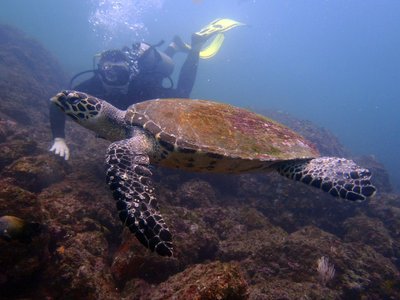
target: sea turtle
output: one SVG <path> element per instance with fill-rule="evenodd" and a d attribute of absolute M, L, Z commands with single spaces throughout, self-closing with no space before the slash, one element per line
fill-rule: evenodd
<path fill-rule="evenodd" d="M 63 91 L 50 99 L 69 116 L 81 125 L 96 132 L 99 136 L 111 141 L 106 154 L 106 180 L 113 194 L 121 221 L 125 224 L 143 245 L 163 256 L 173 255 L 172 236 L 158 209 L 155 192 L 151 179 L 150 164 L 193 171 L 235 173 L 255 171 L 274 170 L 287 177 L 321 189 L 335 196 L 354 201 L 360 201 L 373 196 L 376 190 L 370 181 L 371 173 L 348 159 L 331 157 L 319 157 L 319 153 L 311 143 L 288 128 L 272 120 L 249 111 L 226 104 L 203 100 L 183 99 L 156 99 L 134 104 L 125 111 L 116 108 L 105 101 L 81 92 L 73 91 Z"/>

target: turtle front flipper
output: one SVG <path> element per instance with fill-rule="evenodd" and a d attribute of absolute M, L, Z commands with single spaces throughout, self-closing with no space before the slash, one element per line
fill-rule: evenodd
<path fill-rule="evenodd" d="M 371 174 L 369 170 L 360 167 L 351 160 L 333 157 L 319 157 L 319 158 L 304 160 L 296 160 L 278 163 L 275 167 L 280 174 L 294 180 L 300 181 L 304 183 L 321 189 L 326 192 L 330 193 L 331 195 L 353 201 L 361 201 L 373 196 L 377 190 L 370 182 Z"/>
<path fill-rule="evenodd" d="M 120 219 L 124 223 L 143 245 L 163 256 L 172 256 L 172 237 L 159 211 L 150 176 L 153 175 L 149 169 L 149 156 L 144 152 L 140 150 L 140 143 L 133 138 L 112 143 L 107 149 L 106 162 L 106 180 L 113 194 L 119 214 Z"/>

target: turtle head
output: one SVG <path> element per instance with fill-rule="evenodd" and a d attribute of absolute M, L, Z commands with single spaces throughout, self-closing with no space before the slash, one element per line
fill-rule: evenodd
<path fill-rule="evenodd" d="M 124 120 L 124 116 L 125 112 L 118 109 L 105 101 L 81 92 L 66 90 L 59 93 L 50 99 L 50 101 L 60 108 L 65 114 L 81 125 L 97 133 L 98 136 L 107 140 L 114 141 L 126 138 L 128 133 L 128 128 Z"/>
<path fill-rule="evenodd" d="M 56 105 L 70 117 L 79 123 L 86 120 L 93 119 L 97 118 L 101 113 L 103 106 L 104 101 L 80 92 L 66 90 L 59 93 L 55 96 L 50 99 Z"/>

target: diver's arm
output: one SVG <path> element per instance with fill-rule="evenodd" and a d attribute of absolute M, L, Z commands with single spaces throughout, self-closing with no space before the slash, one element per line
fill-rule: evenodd
<path fill-rule="evenodd" d="M 50 106 L 50 123 L 52 132 L 53 140 L 53 144 L 49 151 L 53 152 L 57 155 L 64 157 L 65 161 L 69 159 L 69 149 L 65 141 L 65 115 L 55 104 L 51 103 Z"/>
<path fill-rule="evenodd" d="M 50 103 L 50 122 L 52 134 L 53 139 L 58 137 L 59 138 L 65 138 L 65 115 L 54 103 Z"/>

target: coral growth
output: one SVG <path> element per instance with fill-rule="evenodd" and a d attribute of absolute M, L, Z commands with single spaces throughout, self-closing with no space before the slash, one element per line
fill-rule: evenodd
<path fill-rule="evenodd" d="M 335 269 L 334 265 L 329 262 L 329 258 L 323 256 L 317 260 L 317 270 L 319 277 L 320 280 L 323 285 L 325 285 L 330 281 L 332 280 L 335 274 Z"/>

